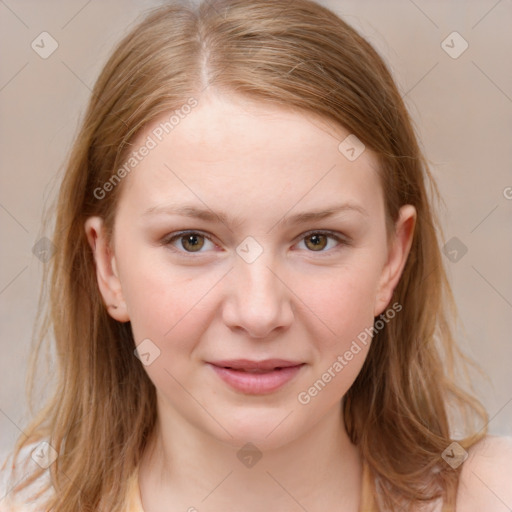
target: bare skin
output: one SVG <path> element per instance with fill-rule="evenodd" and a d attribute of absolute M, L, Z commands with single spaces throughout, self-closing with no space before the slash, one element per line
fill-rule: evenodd
<path fill-rule="evenodd" d="M 157 430 L 139 468 L 139 483 L 144 512 L 186 510 L 235 512 L 340 510 L 354 512 L 359 508 L 362 468 L 360 455 L 345 433 L 340 402 L 361 369 L 371 343 L 364 345 L 322 389 L 306 403 L 297 400 L 348 350 L 361 332 L 373 325 L 374 317 L 385 314 L 409 253 L 416 216 L 413 206 L 403 205 L 391 240 L 386 237 L 384 200 L 378 176 L 376 158 L 368 149 L 352 162 L 337 147 L 350 132 L 330 129 L 310 116 L 244 100 L 210 93 L 201 97 L 198 106 L 152 149 L 124 181 L 111 246 L 107 242 L 100 217 L 90 217 L 84 226 L 96 259 L 99 287 L 110 314 L 120 322 L 131 321 L 136 345 L 147 339 L 160 353 L 145 369 L 157 389 L 158 411 Z M 259 360 L 279 358 L 302 363 L 299 372 L 278 390 L 263 394 L 251 394 L 231 388 L 212 370 L 211 361 L 240 358 Z M 158 212 L 170 206 L 190 205 L 212 212 L 224 212 L 228 218 L 222 222 Z M 296 214 L 342 205 L 343 210 L 327 218 L 289 223 L 279 222 Z M 249 468 L 237 455 L 250 441 L 262 458 Z M 239 255 L 239 247 L 262 251 L 251 263 Z M 166 115 L 142 132 L 133 147 L 142 144 Z"/>

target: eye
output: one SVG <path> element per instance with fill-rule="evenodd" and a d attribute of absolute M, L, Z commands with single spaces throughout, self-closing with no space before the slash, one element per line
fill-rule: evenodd
<path fill-rule="evenodd" d="M 208 244 L 212 245 L 211 250 L 216 246 L 209 235 L 196 231 L 183 231 L 181 232 L 172 234 L 163 239 L 162 244 L 169 247 L 178 252 L 191 254 L 205 252 L 208 250 Z M 304 241 L 304 244 L 309 252 L 319 252 L 324 253 L 334 251 L 345 245 L 349 245 L 349 241 L 344 237 L 337 233 L 329 231 L 311 231 L 301 236 L 300 244 Z M 329 244 L 329 240 L 337 242 Z M 206 245 L 206 250 L 202 250 Z M 329 249 L 325 250 L 330 245 Z"/>
<path fill-rule="evenodd" d="M 193 253 L 206 252 L 201 250 L 208 242 L 212 245 L 214 245 L 210 237 L 202 233 L 194 231 L 186 231 L 177 233 L 165 238 L 162 243 L 167 246 L 172 246 L 179 252 Z"/>
<path fill-rule="evenodd" d="M 340 248 L 340 245 L 348 245 L 348 241 L 338 234 L 330 231 L 311 231 L 302 236 L 301 244 L 303 240 L 307 249 L 311 252 L 329 252 Z M 329 244 L 329 239 L 333 240 L 338 243 L 332 247 L 332 243 L 330 249 L 324 250 Z"/>

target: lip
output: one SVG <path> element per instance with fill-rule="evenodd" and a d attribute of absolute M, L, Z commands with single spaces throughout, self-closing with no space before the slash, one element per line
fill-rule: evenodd
<path fill-rule="evenodd" d="M 269 359 L 258 361 L 246 359 L 238 359 L 214 361 L 209 364 L 211 364 L 219 367 L 230 368 L 240 370 L 271 370 L 277 368 L 284 368 L 296 366 L 302 364 L 302 362 L 273 358 L 274 359 Z"/>
<path fill-rule="evenodd" d="M 220 378 L 234 389 L 243 393 L 256 395 L 272 393 L 280 388 L 293 379 L 304 365 L 304 363 L 290 361 L 279 359 L 272 359 L 261 361 L 253 361 L 242 359 L 237 360 L 221 361 L 217 361 L 213 363 L 208 363 Z"/>

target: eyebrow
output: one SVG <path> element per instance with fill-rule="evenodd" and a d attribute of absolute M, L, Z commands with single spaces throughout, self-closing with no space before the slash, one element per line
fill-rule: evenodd
<path fill-rule="evenodd" d="M 238 225 L 242 223 L 242 219 L 236 218 L 230 219 L 226 213 L 221 211 L 215 212 L 207 208 L 203 208 L 190 204 L 185 204 L 181 205 L 159 205 L 151 207 L 144 211 L 143 217 L 160 214 L 175 215 L 190 217 L 209 222 L 220 222 L 226 225 Z M 314 210 L 303 212 L 289 216 L 286 215 L 275 224 L 293 225 L 311 221 L 319 221 L 343 212 L 352 211 L 367 217 L 369 214 L 363 207 L 358 204 L 351 202 L 335 205 L 319 210 Z"/>

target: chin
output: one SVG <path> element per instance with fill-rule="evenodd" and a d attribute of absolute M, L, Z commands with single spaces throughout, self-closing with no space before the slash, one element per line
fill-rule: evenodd
<path fill-rule="evenodd" d="M 292 418 L 293 414 L 283 421 L 289 413 L 290 409 L 282 410 L 277 413 L 271 414 L 260 408 L 255 410 L 251 413 L 245 411 L 242 417 L 234 415 L 224 420 L 219 419 L 219 421 L 228 432 L 219 427 L 212 434 L 222 443 L 238 450 L 245 446 L 247 443 L 251 443 L 262 451 L 266 451 L 279 448 L 289 443 L 298 437 L 300 434 L 292 423 Z"/>

